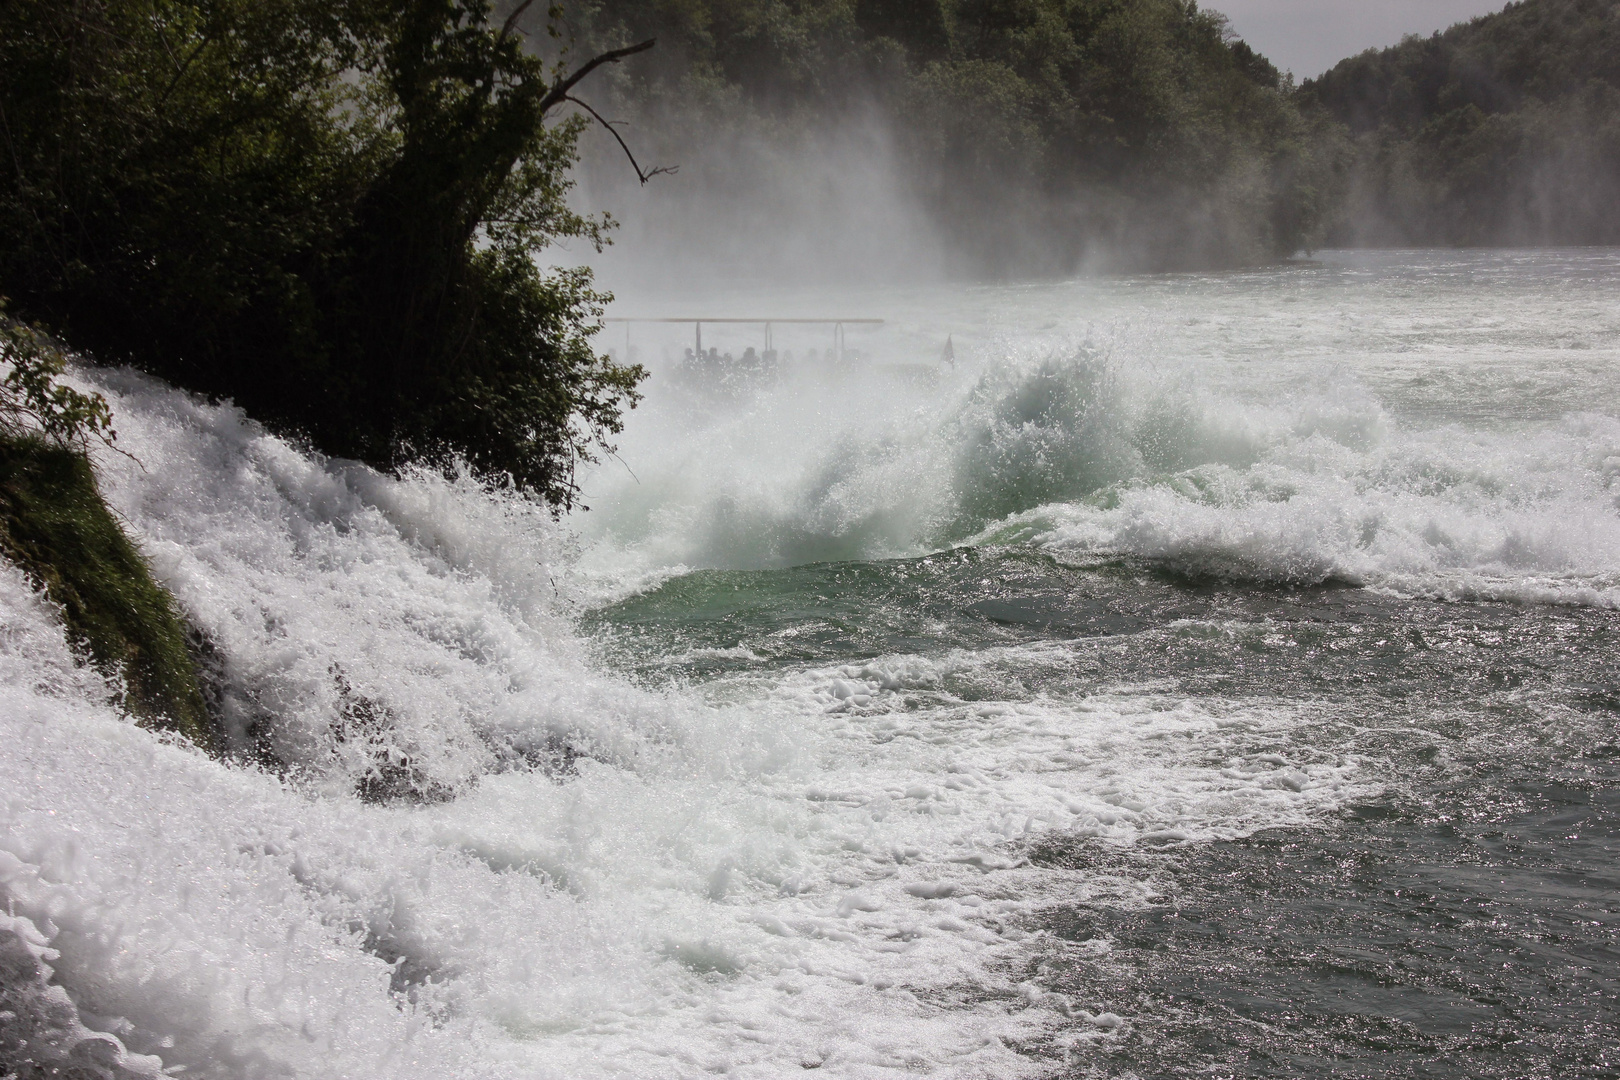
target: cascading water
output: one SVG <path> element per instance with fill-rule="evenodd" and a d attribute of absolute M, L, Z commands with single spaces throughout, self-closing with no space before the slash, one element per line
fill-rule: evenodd
<path fill-rule="evenodd" d="M 52 611 L 14 569 L 0 575 L 1 1053 L 96 1062 L 109 1075 L 434 1077 L 896 1075 L 994 1076 L 1255 1071 L 1291 1037 L 1290 1061 L 1340 1060 L 1375 1039 L 1482 1076 L 1507 1068 L 1483 1033 L 1517 1025 L 1521 1062 L 1559 1047 L 1570 1075 L 1598 1075 L 1602 1043 L 1570 1026 L 1585 989 L 1538 1000 L 1458 928 L 1451 980 L 1349 975 L 1372 963 L 1305 934 L 1285 882 L 1250 887 L 1258 865 L 1311 869 L 1317 852 L 1410 849 L 1439 866 L 1474 821 L 1543 843 L 1531 773 L 1583 791 L 1609 790 L 1615 724 L 1612 608 L 1620 597 L 1620 411 L 1611 374 L 1620 353 L 1620 257 L 1594 251 L 1429 264 L 1392 256 L 1219 277 L 866 296 L 896 313 L 867 351 L 915 365 L 955 333 L 958 368 L 796 366 L 770 385 L 712 388 L 659 367 L 615 459 L 584 478 L 590 512 L 559 524 L 522 500 L 429 472 L 394 478 L 305 454 L 240 416 L 127 374 L 95 372 L 134 459 L 102 458 L 102 486 L 195 626 L 232 759 L 218 762 L 119 717 L 110 688 L 71 656 Z M 1292 1017 L 1353 1017 L 1301 1030 L 1209 988 L 1208 976 L 1299 957 L 1308 977 Z M 1435 996 L 1458 1026 L 1362 1033 L 1349 1002 L 1401 1016 L 1374 985 Z M 1238 893 L 1220 927 L 1278 915 L 1255 939 L 1300 943 L 1268 954 L 1188 927 Z M 1383 878 L 1334 910 L 1370 912 L 1344 939 L 1389 941 L 1408 909 L 1378 916 Z M 1575 918 L 1530 887 L 1497 895 L 1499 926 Z M 1592 852 L 1561 839 L 1547 866 L 1593 865 Z M 1427 877 L 1431 907 L 1468 883 Z"/>

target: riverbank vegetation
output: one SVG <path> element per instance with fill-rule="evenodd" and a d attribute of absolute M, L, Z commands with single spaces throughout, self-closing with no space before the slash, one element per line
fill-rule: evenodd
<path fill-rule="evenodd" d="M 1523 245 L 1620 243 L 1620 34 L 1620 0 L 1526 0 L 1428 37 L 1411 37 L 1396 46 L 1351 57 L 1301 88 L 1301 94 L 1347 127 L 1356 141 L 1356 162 L 1345 206 L 1328 239 L 1342 245 Z"/>
<path fill-rule="evenodd" d="M 68 639 L 88 661 L 122 687 L 122 704 L 144 725 L 181 732 L 203 748 L 218 749 L 183 624 L 168 593 L 155 582 L 146 564 L 100 496 L 87 451 L 94 445 L 110 447 L 114 436 L 108 404 L 98 395 L 83 393 L 61 382 L 66 360 L 50 341 L 32 328 L 10 321 L 0 309 L 0 554 L 20 567 L 61 611 Z"/>

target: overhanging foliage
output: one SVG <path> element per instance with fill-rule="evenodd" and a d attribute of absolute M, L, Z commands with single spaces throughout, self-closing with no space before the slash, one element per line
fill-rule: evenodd
<path fill-rule="evenodd" d="M 493 22 L 487 0 L 10 0 L 0 10 L 0 283 L 21 310 L 101 362 L 127 362 L 194 390 L 235 400 L 258 418 L 308 436 L 321 450 L 387 467 L 410 459 L 461 460 L 490 480 L 505 478 L 561 508 L 574 503 L 574 467 L 608 446 L 644 372 L 597 355 L 589 342 L 604 301 L 585 271 L 543 272 L 535 257 L 558 238 L 602 245 L 609 222 L 577 215 L 565 204 L 580 119 L 552 120 L 570 70 L 539 61 L 513 26 Z"/>

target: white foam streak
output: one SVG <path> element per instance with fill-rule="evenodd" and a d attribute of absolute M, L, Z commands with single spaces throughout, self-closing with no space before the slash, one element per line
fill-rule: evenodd
<path fill-rule="evenodd" d="M 1535 433 L 1498 436 L 1451 430 L 1391 435 L 1371 451 L 1354 450 L 1318 437 L 1279 448 L 1247 471 L 1210 465 L 1164 482 L 1131 484 L 1101 504 L 1075 504 L 1037 509 L 998 529 L 1020 528 L 1052 552 L 1069 556 L 1125 553 L 1157 560 L 1184 572 L 1261 581 L 1315 583 L 1330 579 L 1374 586 L 1408 596 L 1614 606 L 1620 595 L 1620 527 L 1615 461 L 1620 460 L 1620 424 L 1605 417 L 1574 417 Z"/>

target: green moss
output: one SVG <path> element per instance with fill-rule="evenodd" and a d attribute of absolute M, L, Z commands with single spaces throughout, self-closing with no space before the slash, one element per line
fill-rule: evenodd
<path fill-rule="evenodd" d="M 167 592 L 153 580 L 149 568 L 100 496 L 90 462 L 82 453 L 36 438 L 0 438 L 0 550 L 42 584 L 52 600 L 61 605 L 70 639 L 101 671 L 122 676 L 126 690 L 125 705 L 143 726 L 178 731 L 206 749 L 216 750 L 216 736 L 200 690 L 196 667 L 188 650 L 186 630 Z"/>

